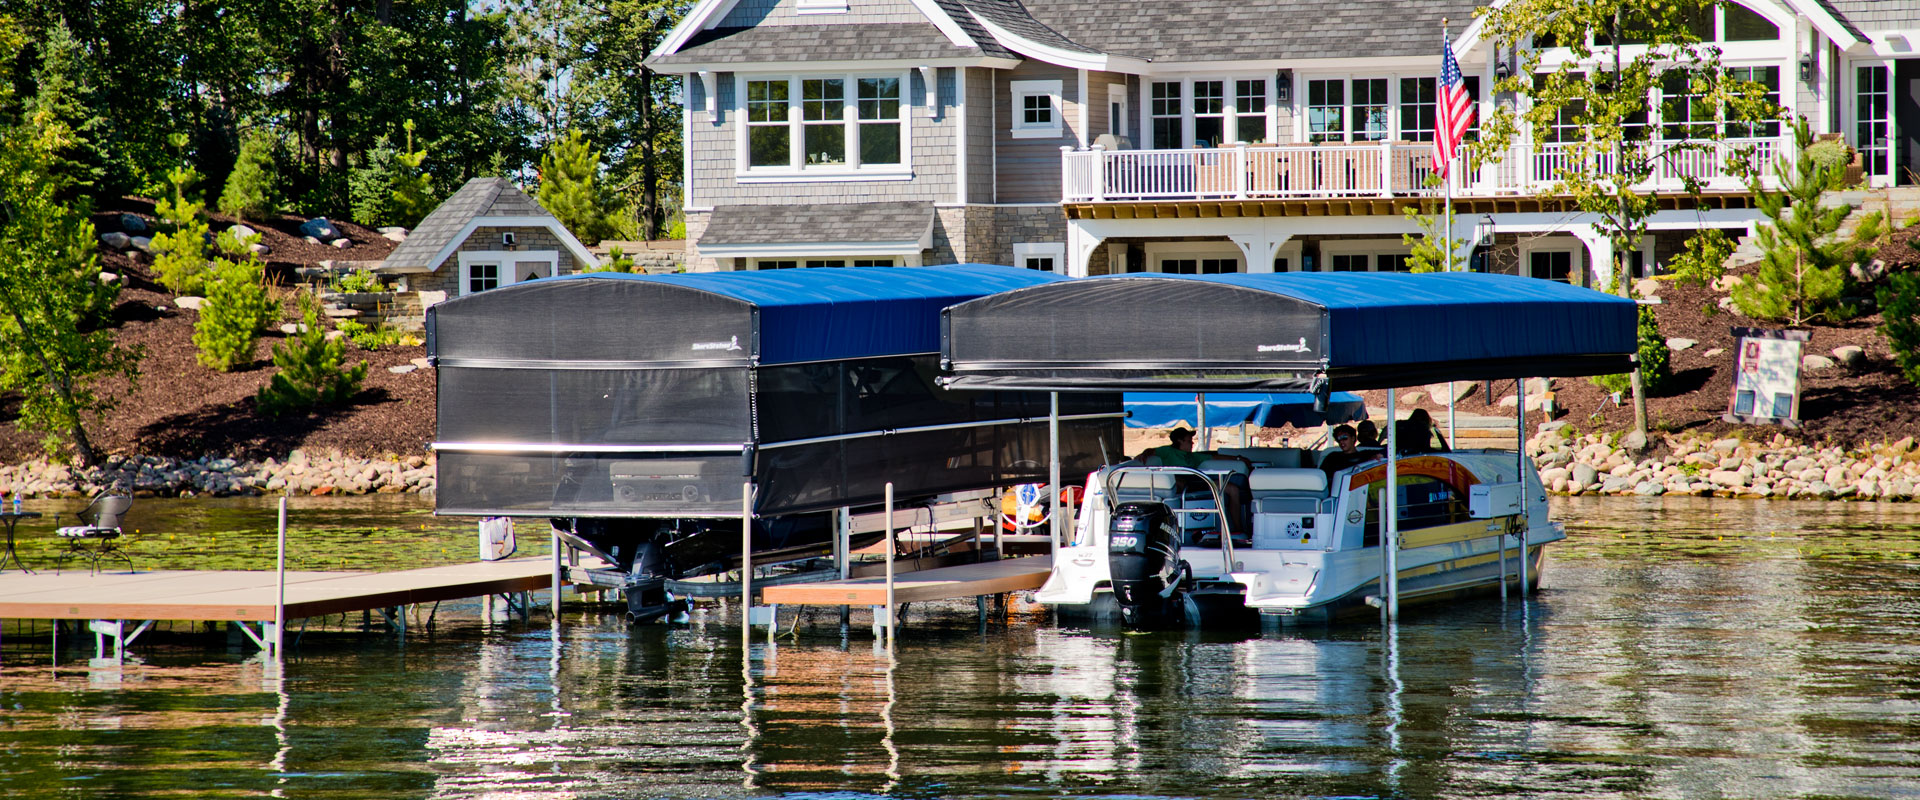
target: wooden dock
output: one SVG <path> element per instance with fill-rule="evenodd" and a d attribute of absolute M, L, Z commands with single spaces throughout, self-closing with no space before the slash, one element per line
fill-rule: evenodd
<path fill-rule="evenodd" d="M 30 573 L 0 572 L 0 618 L 29 619 L 233 621 L 270 624 L 275 618 L 278 581 L 274 571 L 169 571 L 89 574 L 85 571 Z M 550 588 L 552 561 L 546 556 L 388 572 L 287 572 L 286 616 L 288 620 Z"/>
<path fill-rule="evenodd" d="M 1036 556 L 896 573 L 893 596 L 898 604 L 981 596 L 1037 589 L 1043 585 L 1051 570 L 1051 557 Z M 846 580 L 769 586 L 761 590 L 762 601 L 768 604 L 878 606 L 886 605 L 886 581 L 884 576 L 868 576 Z"/>

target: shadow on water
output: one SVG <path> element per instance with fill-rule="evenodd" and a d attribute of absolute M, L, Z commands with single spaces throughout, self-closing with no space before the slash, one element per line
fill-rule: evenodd
<path fill-rule="evenodd" d="M 617 614 L 570 612 L 558 626 L 484 623 L 475 608 L 448 609 L 433 636 L 396 641 L 340 634 L 294 652 L 282 679 L 239 649 L 146 648 L 125 666 L 77 663 L 53 669 L 15 636 L 0 653 L 0 703 L 10 746 L 0 750 L 0 792 L 10 797 L 133 797 L 169 794 L 328 797 L 1385 797 L 1900 797 L 1920 783 L 1920 586 L 1915 580 L 1920 512 L 1901 506 L 1845 506 L 1609 498 L 1556 502 L 1571 537 L 1551 554 L 1542 591 L 1529 602 L 1478 600 L 1408 617 L 1389 631 L 1373 624 L 1249 634 L 1167 632 L 1136 634 L 1054 625 L 1044 610 L 1017 605 L 1010 624 L 978 628 L 971 602 L 916 608 L 894 652 L 875 647 L 862 610 L 844 630 L 835 611 L 786 612 L 776 641 L 756 630 L 744 670 L 740 630 L 709 605 L 686 627 L 629 629 Z M 421 509 L 342 506 L 315 529 L 410 537 Z M 466 522 L 444 521 L 422 540 L 472 548 Z"/>

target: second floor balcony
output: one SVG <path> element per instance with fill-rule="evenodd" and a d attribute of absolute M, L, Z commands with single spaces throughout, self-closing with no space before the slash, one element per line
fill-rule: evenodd
<path fill-rule="evenodd" d="M 1430 143 L 1383 142 L 1286 145 L 1247 145 L 1175 150 L 1075 150 L 1063 147 L 1063 203 L 1083 203 L 1200 200 L 1341 199 L 1442 196 L 1447 188 L 1433 183 L 1433 149 Z M 1744 159 L 1769 177 L 1773 161 L 1786 152 L 1791 140 L 1776 138 L 1742 138 L 1707 144 L 1652 141 L 1634 145 L 1654 154 L 1652 179 L 1635 187 L 1638 191 L 1683 192 L 1689 177 L 1709 192 L 1749 192 L 1738 166 Z M 1455 198 L 1549 195 L 1580 153 L 1572 144 L 1516 144 L 1490 159 L 1478 170 L 1467 168 L 1463 157 L 1449 180 Z M 1611 158 L 1602 155 L 1587 173 L 1607 173 Z"/>

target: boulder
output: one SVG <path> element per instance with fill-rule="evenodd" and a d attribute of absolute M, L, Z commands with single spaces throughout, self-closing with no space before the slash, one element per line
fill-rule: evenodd
<path fill-rule="evenodd" d="M 1437 383 L 1426 386 L 1425 390 L 1434 402 L 1444 405 L 1450 402 L 1457 403 L 1474 394 L 1478 388 L 1478 383 L 1467 381 L 1458 381 L 1449 383 Z"/>
<path fill-rule="evenodd" d="M 1832 359 L 1824 356 L 1816 355 L 1807 355 L 1802 357 L 1802 369 L 1806 371 L 1816 371 L 1830 369 L 1836 366 L 1836 362 Z"/>
<path fill-rule="evenodd" d="M 1601 487 L 1600 491 L 1604 493 L 1613 494 L 1621 493 L 1633 488 L 1634 484 L 1629 478 L 1623 477 L 1609 477 Z"/>
<path fill-rule="evenodd" d="M 129 241 L 129 244 L 138 251 L 151 255 L 153 252 L 151 237 L 141 236 L 132 236 Z"/>
<path fill-rule="evenodd" d="M 175 297 L 175 305 L 181 308 L 200 311 L 204 303 L 204 298 L 191 296 Z"/>
<path fill-rule="evenodd" d="M 1633 291 L 1635 296 L 1640 297 L 1649 297 L 1658 294 L 1662 287 L 1662 283 L 1651 278 L 1646 278 L 1636 281 L 1633 285 Z"/>
<path fill-rule="evenodd" d="M 244 241 L 250 237 L 259 236 L 258 232 L 250 226 L 243 224 L 234 224 L 227 229 L 227 233 L 239 240 Z"/>
<path fill-rule="evenodd" d="M 1518 397 L 1514 395 L 1508 395 L 1503 397 L 1498 401 L 1497 406 L 1505 408 L 1517 408 L 1520 402 Z"/>
<path fill-rule="evenodd" d="M 1691 348 L 1698 344 L 1697 340 L 1676 337 L 1667 339 L 1666 343 L 1669 348 L 1674 351 L 1683 351 Z"/>
<path fill-rule="evenodd" d="M 415 371 L 419 368 L 409 363 L 408 365 L 388 366 L 387 371 L 394 374 L 407 374 Z"/>
<path fill-rule="evenodd" d="M 346 249 L 353 246 L 353 242 L 349 239 L 343 237 L 335 239 L 329 242 L 329 245 L 337 249 Z"/>
<path fill-rule="evenodd" d="M 116 273 L 101 271 L 97 276 L 99 281 L 104 285 L 113 285 L 122 281 L 122 276 Z"/>
<path fill-rule="evenodd" d="M 1553 390 L 1553 383 L 1551 378 L 1533 378 L 1526 381 L 1526 394 L 1543 394 Z"/>
<path fill-rule="evenodd" d="M 131 245 L 131 238 L 128 234 L 120 232 L 108 232 L 99 235 L 99 239 L 106 247 L 116 250 L 125 250 Z"/>
<path fill-rule="evenodd" d="M 303 236 L 302 240 L 310 244 L 318 245 L 325 244 L 318 237 L 310 236 Z"/>
<path fill-rule="evenodd" d="M 271 248 L 267 245 L 263 243 L 255 242 L 248 246 L 249 252 L 255 255 L 267 255 L 272 252 Z"/>
<path fill-rule="evenodd" d="M 1866 362 L 1866 356 L 1863 348 L 1853 345 L 1847 345 L 1835 348 L 1831 352 L 1834 360 L 1840 365 L 1848 369 L 1857 369 L 1863 367 Z"/>
<path fill-rule="evenodd" d="M 1643 453 L 1650 447 L 1646 435 L 1638 431 L 1633 431 L 1625 435 L 1621 441 L 1621 447 L 1628 452 L 1635 453 Z"/>
<path fill-rule="evenodd" d="M 1710 358 L 1720 356 L 1726 352 L 1725 348 L 1716 347 L 1707 350 L 1702 353 L 1702 356 Z"/>
<path fill-rule="evenodd" d="M 1665 493 L 1665 488 L 1662 484 L 1652 481 L 1645 481 L 1636 485 L 1633 490 L 1633 493 L 1640 496 L 1658 496 Z"/>
<path fill-rule="evenodd" d="M 1427 394 L 1421 391 L 1411 391 L 1401 395 L 1399 399 L 1402 404 L 1414 405 L 1419 403 L 1426 399 Z"/>
<path fill-rule="evenodd" d="M 1745 282 L 1740 276 L 1728 275 L 1724 275 L 1714 280 L 1711 284 L 1711 288 L 1717 292 L 1729 292 L 1736 286 L 1740 285 Z"/>
<path fill-rule="evenodd" d="M 1556 420 L 1542 423 L 1537 428 L 1538 432 L 1542 433 L 1546 433 L 1560 430 L 1566 427 L 1568 423 L 1566 420 Z"/>
<path fill-rule="evenodd" d="M 1887 265 L 1883 260 L 1876 258 L 1868 262 L 1852 264 L 1849 268 L 1849 273 L 1857 283 L 1868 284 L 1877 282 L 1887 274 L 1888 269 Z"/>
<path fill-rule="evenodd" d="M 1557 480 L 1565 481 L 1570 475 L 1570 471 L 1567 468 L 1555 467 L 1544 470 L 1540 473 L 1540 477 L 1543 482 L 1551 483 Z"/>
<path fill-rule="evenodd" d="M 428 358 L 424 357 L 410 359 L 410 363 L 417 367 L 424 368 L 431 366 L 431 363 Z"/>
<path fill-rule="evenodd" d="M 407 228 L 395 226 L 379 228 L 377 232 L 384 238 L 396 242 L 403 242 L 407 239 L 409 232 Z"/>
<path fill-rule="evenodd" d="M 1738 450 L 1740 445 L 1740 440 L 1733 438 L 1723 438 L 1713 442 L 1711 446 L 1714 451 L 1723 454 L 1730 454 Z"/>
<path fill-rule="evenodd" d="M 1747 485 L 1747 480 L 1739 472 L 1723 470 L 1714 470 L 1707 475 L 1708 482 L 1721 486 L 1736 487 Z"/>
<path fill-rule="evenodd" d="M 1729 312 L 1735 311 L 1735 306 L 1732 297 L 1720 297 L 1716 302 L 1717 307 L 1722 311 Z"/>
<path fill-rule="evenodd" d="M 310 237 L 325 242 L 340 238 L 342 234 L 326 217 L 317 217 L 308 220 L 299 227 L 298 232 L 305 237 Z"/>
<path fill-rule="evenodd" d="M 123 213 L 118 216 L 121 230 L 129 234 L 138 234 L 147 232 L 149 228 L 145 218 L 129 213 Z"/>

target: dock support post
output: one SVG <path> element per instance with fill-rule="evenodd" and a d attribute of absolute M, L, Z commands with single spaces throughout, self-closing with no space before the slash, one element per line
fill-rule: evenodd
<path fill-rule="evenodd" d="M 834 558 L 838 579 L 844 581 L 849 577 L 852 523 L 852 513 L 850 507 L 843 507 L 839 509 L 835 535 Z M 849 626 L 851 607 L 846 605 L 840 605 L 840 624 L 843 630 Z"/>
<path fill-rule="evenodd" d="M 551 565 L 550 586 L 551 590 L 550 605 L 550 618 L 557 621 L 561 615 L 561 609 L 563 582 L 562 576 L 563 568 L 562 555 L 563 547 L 557 530 L 553 529 L 550 524 L 549 531 L 551 554 Z"/>
<path fill-rule="evenodd" d="M 884 487 L 885 533 L 885 552 L 886 624 L 885 633 L 889 646 L 894 639 L 897 626 L 895 596 L 895 566 L 894 487 L 893 482 L 887 482 Z"/>
<path fill-rule="evenodd" d="M 1521 485 L 1521 524 L 1519 534 L 1519 592 L 1522 599 L 1529 593 L 1528 570 L 1528 538 L 1530 530 L 1530 517 L 1528 513 L 1528 492 L 1525 480 L 1528 458 L 1525 433 L 1526 421 L 1526 378 L 1519 378 L 1516 428 L 1517 454 L 1517 468 L 1516 479 Z"/>
<path fill-rule="evenodd" d="M 1049 490 L 1052 495 L 1049 499 L 1051 511 L 1049 519 L 1050 556 L 1057 559 L 1061 536 L 1061 525 L 1062 519 L 1060 497 L 1061 485 L 1059 413 L 1059 392 L 1050 392 L 1049 428 Z"/>
<path fill-rule="evenodd" d="M 1399 529 L 1397 491 L 1398 434 L 1396 396 L 1397 389 L 1389 389 L 1387 403 L 1388 419 L 1386 484 L 1383 513 L 1384 519 L 1381 545 L 1386 558 L 1382 582 L 1385 604 L 1384 610 L 1388 621 L 1397 621 L 1399 601 L 1398 568 Z"/>
<path fill-rule="evenodd" d="M 273 636 L 270 649 L 272 657 L 277 658 L 281 656 L 283 647 L 286 609 L 286 556 L 288 499 L 284 495 L 279 499 L 278 516 L 278 542 L 276 566 L 277 574 L 277 592 Z"/>
<path fill-rule="evenodd" d="M 743 484 L 742 507 L 741 513 L 742 533 L 741 587 L 742 609 L 741 613 L 743 657 L 750 658 L 752 607 L 752 544 L 751 527 L 753 494 L 754 484 L 749 480 Z"/>

